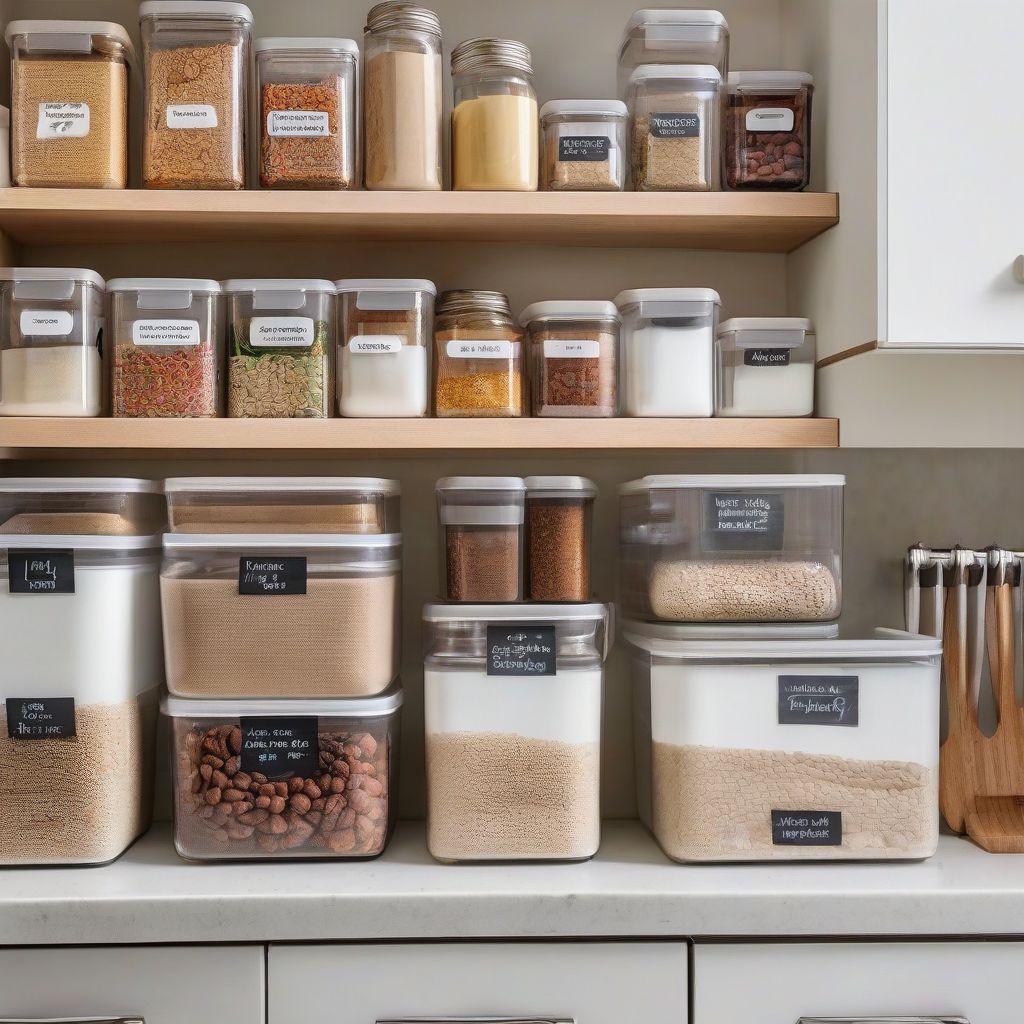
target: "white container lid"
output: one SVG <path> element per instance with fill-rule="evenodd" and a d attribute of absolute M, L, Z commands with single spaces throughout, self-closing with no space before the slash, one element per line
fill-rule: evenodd
<path fill-rule="evenodd" d="M 513 477 L 487 477 L 456 476 L 438 479 L 435 489 L 438 493 L 445 491 L 503 491 L 512 494 L 525 493 L 526 487 L 523 478 Z"/>
<path fill-rule="evenodd" d="M 0 536 L 0 550 L 64 550 L 87 551 L 146 552 L 159 553 L 161 545 L 161 534 L 155 534 L 147 536 L 92 535 L 10 534 Z"/>
<path fill-rule="evenodd" d="M 646 81 L 658 81 L 707 82 L 719 86 L 722 81 L 721 72 L 713 65 L 661 64 L 641 64 L 631 72 L 629 79 L 630 84 Z"/>
<path fill-rule="evenodd" d="M 193 477 L 188 478 L 170 478 L 164 481 L 164 490 L 168 495 L 184 493 L 249 493 L 253 494 L 274 493 L 306 493 L 343 494 L 355 492 L 394 497 L 402 492 L 399 481 L 381 478 L 297 477 Z"/>
<path fill-rule="evenodd" d="M 621 310 L 625 307 L 643 302 L 701 302 L 712 303 L 720 306 L 721 300 L 719 293 L 713 289 L 703 288 L 641 288 L 622 291 L 614 299 L 614 305 Z"/>
<path fill-rule="evenodd" d="M 610 616 L 609 607 L 602 603 L 571 604 L 452 604 L 430 603 L 424 606 L 423 621 L 428 623 L 458 621 L 471 619 L 488 622 L 564 622 L 594 620 L 608 621 Z"/>
<path fill-rule="evenodd" d="M 619 100 L 603 99 L 559 99 L 547 101 L 540 109 L 539 114 L 540 119 L 550 116 L 569 114 L 594 115 L 616 117 L 628 117 L 628 110 L 625 103 Z"/>
<path fill-rule="evenodd" d="M 532 476 L 524 479 L 528 498 L 536 495 L 550 497 L 593 497 L 597 495 L 597 487 L 594 482 L 586 478 L 578 476 Z"/>
<path fill-rule="evenodd" d="M 728 28 L 728 23 L 723 13 L 716 10 L 672 8 L 660 8 L 658 9 L 640 9 L 633 13 L 627 22 L 626 29 L 627 34 L 640 28 L 644 28 L 650 25 L 707 25 Z"/>
<path fill-rule="evenodd" d="M 223 290 L 228 293 L 238 293 L 272 291 L 290 292 L 301 291 L 335 294 L 335 287 L 331 281 L 320 279 L 230 279 L 223 282 Z"/>
<path fill-rule="evenodd" d="M 522 326 L 526 326 L 535 321 L 550 320 L 587 320 L 612 319 L 618 322 L 620 318 L 618 309 L 615 303 L 603 300 L 554 300 L 534 303 L 525 308 L 520 315 L 519 321 Z"/>
<path fill-rule="evenodd" d="M 70 268 L 0 267 L 0 281 L 27 282 L 42 282 L 59 281 L 91 284 L 101 290 L 105 289 L 104 279 L 96 272 L 90 269 Z"/>
<path fill-rule="evenodd" d="M 291 550 L 333 551 L 351 549 L 366 551 L 381 551 L 401 548 L 402 538 L 400 534 L 308 534 L 164 534 L 163 539 L 163 550 L 169 554 L 180 551 L 196 550 L 217 551 L 260 551 L 277 552 Z"/>
<path fill-rule="evenodd" d="M 397 679 L 388 690 L 379 696 L 337 699 L 196 699 L 167 696 L 161 701 L 161 709 L 167 717 L 202 719 L 256 717 L 295 717 L 368 718 L 392 714 L 402 707 L 403 694 Z"/>
<path fill-rule="evenodd" d="M 389 292 L 404 291 L 424 291 L 436 296 L 436 287 L 433 282 L 425 279 L 342 279 L 335 282 L 335 288 L 338 293 L 373 291 Z"/>
<path fill-rule="evenodd" d="M 720 336 L 725 334 L 743 331 L 801 331 L 811 334 L 815 333 L 811 320 L 804 318 L 766 317 L 764 318 L 732 318 L 720 324 L 718 332 Z"/>
<path fill-rule="evenodd" d="M 158 481 L 134 478 L 82 477 L 9 477 L 0 479 L 0 492 L 35 493 L 130 493 L 161 494 L 164 489 L 162 481 Z"/>
<path fill-rule="evenodd" d="M 696 623 L 653 623 L 627 619 L 623 622 L 622 631 L 623 639 L 647 650 L 646 643 L 701 641 L 726 641 L 835 640 L 839 635 L 838 623 L 740 623 L 720 624 Z"/>
<path fill-rule="evenodd" d="M 343 53 L 359 56 L 359 44 L 351 38 L 331 37 L 264 37 L 256 40 L 252 50 L 257 54 L 270 51 L 300 51 Z"/>
<path fill-rule="evenodd" d="M 723 475 L 650 475 L 640 480 L 630 482 L 620 487 L 620 495 L 635 494 L 657 489 L 693 489 L 716 488 L 726 490 L 741 490 L 759 488 L 785 489 L 845 486 L 846 479 L 844 475 L 806 474 Z"/>
<path fill-rule="evenodd" d="M 251 25 L 254 18 L 249 7 L 242 3 L 230 2 L 223 0 L 142 0 L 139 11 L 140 19 L 156 17 L 204 18 L 242 21 Z"/>
<path fill-rule="evenodd" d="M 730 92 L 757 91 L 796 91 L 806 86 L 812 86 L 814 79 L 810 73 L 790 70 L 761 70 L 751 71 L 730 72 L 727 79 L 727 85 Z"/>
<path fill-rule="evenodd" d="M 9 47 L 14 37 L 22 35 L 29 37 L 29 49 L 44 52 L 62 53 L 73 52 L 89 53 L 92 49 L 91 36 L 102 36 L 123 47 L 130 61 L 134 62 L 135 52 L 131 39 L 125 28 L 117 23 L 102 21 L 50 19 L 27 19 L 8 22 L 5 31 L 5 39 Z M 37 39 L 33 43 L 32 36 L 50 37 Z"/>
<path fill-rule="evenodd" d="M 144 291 L 187 291 L 220 294 L 222 290 L 220 283 L 211 279 L 161 278 L 118 278 L 108 281 L 106 287 L 108 292 Z"/>

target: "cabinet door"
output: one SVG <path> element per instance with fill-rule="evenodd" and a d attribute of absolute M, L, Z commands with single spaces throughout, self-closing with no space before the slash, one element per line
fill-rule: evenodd
<path fill-rule="evenodd" d="M 697 945 L 693 968 L 693 1024 L 794 1024 L 802 1018 L 887 1017 L 964 1018 L 972 1024 L 1020 1024 L 1022 1017 L 1019 979 L 1024 960 L 1024 944 L 1016 943 L 862 943 Z"/>
<path fill-rule="evenodd" d="M 307 1024 L 312 1020 L 329 1020 L 337 1024 L 371 1024 L 409 1017 L 443 1017 L 445 1021 L 476 1016 L 571 1020 L 581 1024 L 687 1024 L 687 956 L 685 943 L 655 943 L 447 944 L 348 946 L 275 946 L 269 952 L 268 1024 Z"/>
<path fill-rule="evenodd" d="M 1024 155 L 1024 133 L 1020 129 L 1019 59 L 1024 41 L 1024 2 L 1006 0 L 883 0 L 887 8 L 888 98 L 880 96 L 880 109 L 886 120 L 880 181 L 889 180 L 885 213 L 888 226 L 887 262 L 883 247 L 883 303 L 887 292 L 887 344 L 969 348 L 1024 346 L 1024 286 L 1014 276 L 1014 258 L 1024 253 L 1024 204 L 1020 184 Z M 842 125 L 829 124 L 829 132 L 842 131 Z"/>

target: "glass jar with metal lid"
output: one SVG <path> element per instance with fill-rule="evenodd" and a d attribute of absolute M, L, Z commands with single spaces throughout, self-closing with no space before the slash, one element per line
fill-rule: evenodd
<path fill-rule="evenodd" d="M 439 190 L 443 189 L 441 151 L 443 123 L 442 43 L 440 20 L 432 10 L 399 0 L 386 0 L 370 9 L 365 30 L 364 116 L 366 189 L 374 190 Z"/>
<path fill-rule="evenodd" d="M 458 190 L 535 191 L 538 187 L 537 103 L 532 80 L 532 55 L 527 46 L 515 40 L 480 38 L 464 41 L 452 53 L 454 104 L 452 119 L 452 163 L 453 189 Z"/>
<path fill-rule="evenodd" d="M 476 290 L 457 290 L 442 293 L 437 303 L 435 333 L 435 412 L 438 417 L 519 417 L 524 415 L 523 385 L 524 367 L 522 334 L 512 315 L 507 297 L 499 292 Z"/>

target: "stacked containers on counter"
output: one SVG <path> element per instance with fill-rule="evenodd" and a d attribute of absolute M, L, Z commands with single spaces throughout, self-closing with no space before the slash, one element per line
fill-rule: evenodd
<path fill-rule="evenodd" d="M 120 479 L 9 478 L 0 481 L 0 637 L 5 666 L 0 693 L 0 864 L 101 864 L 117 857 L 148 828 L 151 821 L 156 712 L 163 677 L 158 584 L 160 536 L 166 517 L 161 485 L 149 481 Z"/>

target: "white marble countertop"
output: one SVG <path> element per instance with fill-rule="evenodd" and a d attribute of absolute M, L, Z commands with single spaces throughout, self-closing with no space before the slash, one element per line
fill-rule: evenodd
<path fill-rule="evenodd" d="M 0 945 L 233 942 L 518 937 L 700 937 L 987 936 L 1024 935 L 1024 857 L 988 855 L 966 840 L 943 836 L 937 857 L 922 863 L 680 866 L 665 858 L 638 822 L 607 822 L 599 855 L 587 864 L 442 866 L 426 853 L 422 823 L 402 822 L 388 851 L 376 861 L 189 864 L 176 857 L 168 824 L 158 825 L 114 864 L 95 868 L 6 869 L 0 872 Z"/>

